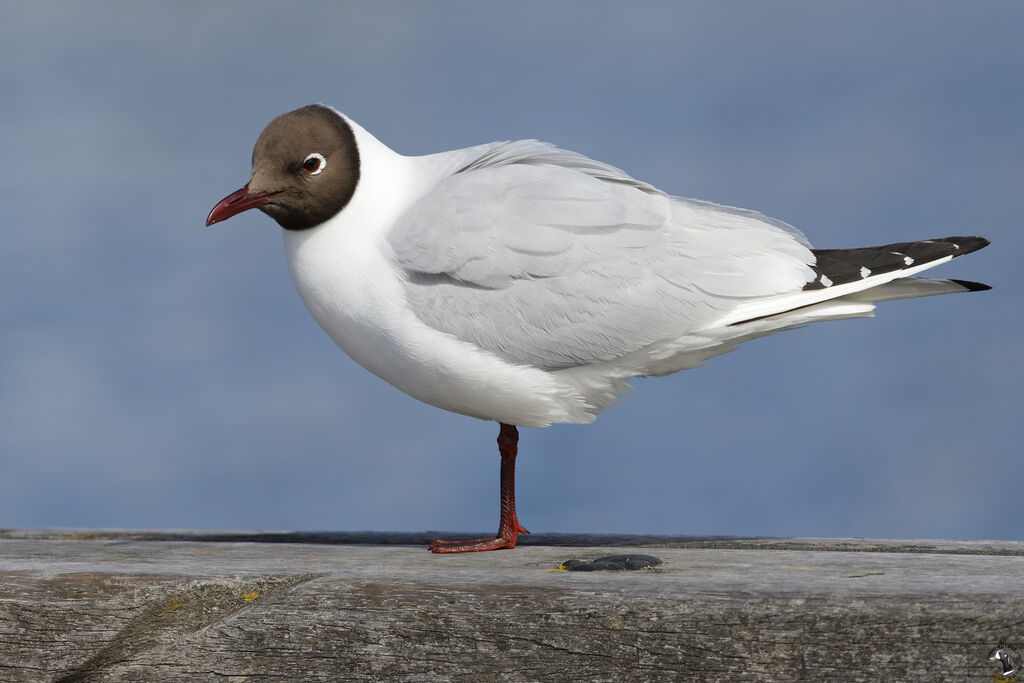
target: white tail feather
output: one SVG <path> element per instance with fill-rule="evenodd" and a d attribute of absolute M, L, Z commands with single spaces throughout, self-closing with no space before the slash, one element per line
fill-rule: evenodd
<path fill-rule="evenodd" d="M 753 301 L 743 304 L 727 315 L 715 321 L 711 327 L 727 326 L 772 316 L 847 296 L 889 284 L 895 280 L 904 278 L 951 260 L 953 256 L 947 256 L 939 259 L 900 270 L 867 277 L 860 280 L 813 290 L 804 290 Z M 906 298 L 901 296 L 874 298 L 867 296 L 859 301 L 875 301 L 890 298 Z M 919 296 L 914 293 L 906 296 Z M 965 291 L 961 288 L 953 291 Z"/>

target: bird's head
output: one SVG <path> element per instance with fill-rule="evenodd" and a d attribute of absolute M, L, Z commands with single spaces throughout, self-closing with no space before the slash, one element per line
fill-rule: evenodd
<path fill-rule="evenodd" d="M 283 228 L 290 230 L 304 230 L 321 224 L 341 211 L 351 199 L 359 179 L 359 155 L 353 131 L 345 119 L 331 108 L 321 105 L 310 105 L 274 118 L 260 134 L 253 151 L 251 177 L 245 186 L 221 200 L 211 211 L 206 222 L 207 227 L 249 209 L 257 208 L 273 218 Z"/>

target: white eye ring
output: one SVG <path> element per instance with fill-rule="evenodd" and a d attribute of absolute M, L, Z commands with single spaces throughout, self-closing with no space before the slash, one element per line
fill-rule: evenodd
<path fill-rule="evenodd" d="M 326 165 L 326 159 L 322 154 L 314 152 L 308 155 L 303 162 L 303 169 L 311 175 L 318 175 L 323 171 Z M 309 164 L 310 160 L 315 160 L 319 162 L 312 170 L 307 166 Z"/>

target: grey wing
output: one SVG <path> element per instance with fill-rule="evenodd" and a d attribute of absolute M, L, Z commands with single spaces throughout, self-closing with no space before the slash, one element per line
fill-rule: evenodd
<path fill-rule="evenodd" d="M 478 148 L 479 156 L 442 181 L 402 217 L 387 237 L 404 275 L 408 303 L 422 322 L 512 361 L 552 370 L 615 359 L 644 347 L 700 329 L 746 300 L 797 290 L 814 276 L 807 264 L 814 260 L 802 236 L 787 226 L 751 212 L 670 197 L 614 168 L 540 142 L 524 141 Z"/>

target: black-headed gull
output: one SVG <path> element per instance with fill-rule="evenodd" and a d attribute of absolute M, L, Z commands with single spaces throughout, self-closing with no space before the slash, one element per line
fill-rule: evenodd
<path fill-rule="evenodd" d="M 207 226 L 256 207 L 281 224 L 291 277 L 313 317 L 341 348 L 362 366 L 415 398 L 447 410 L 500 423 L 501 482 L 499 531 L 494 538 L 431 542 L 433 552 L 462 552 L 513 547 L 520 532 L 514 501 L 514 470 L 519 426 L 540 427 L 559 422 L 587 423 L 619 399 L 631 377 L 668 374 L 694 367 L 742 342 L 803 323 L 871 315 L 877 301 L 985 289 L 985 284 L 907 277 L 989 244 L 983 237 L 954 237 L 848 250 L 816 250 L 798 230 L 755 212 L 670 196 L 614 167 L 536 140 L 496 143 L 414 158 L 397 154 L 339 111 L 313 104 L 273 119 L 254 144 L 250 182 L 212 208 Z"/>

